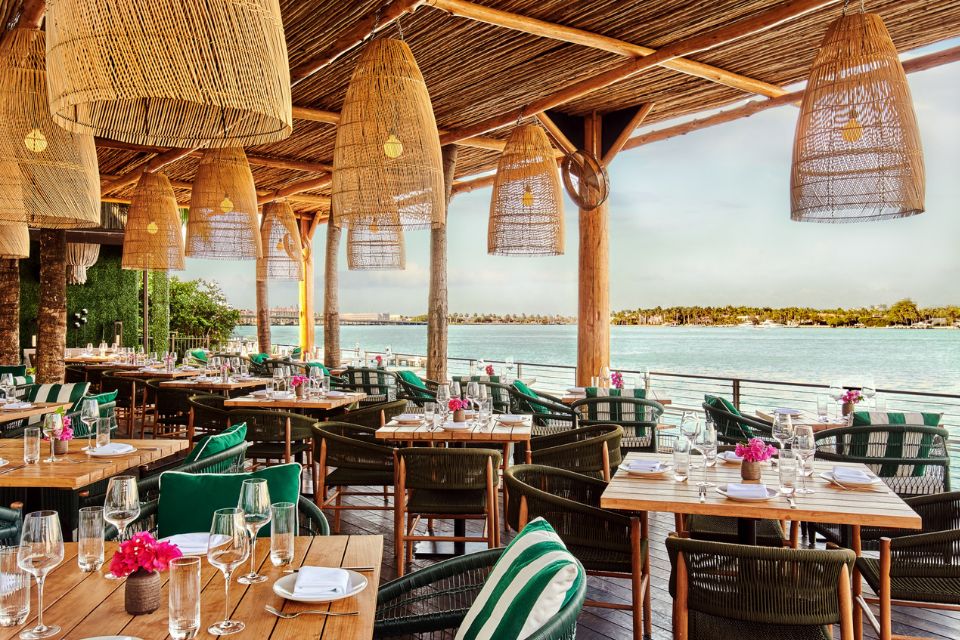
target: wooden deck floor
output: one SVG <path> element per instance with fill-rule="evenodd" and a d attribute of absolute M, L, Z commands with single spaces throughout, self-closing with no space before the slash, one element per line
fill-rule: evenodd
<path fill-rule="evenodd" d="M 651 514 L 650 526 L 653 579 L 652 603 L 653 613 L 653 636 L 655 640 L 668 640 L 672 638 L 671 621 L 672 600 L 667 589 L 670 567 L 662 541 L 673 528 L 673 516 L 669 514 Z M 894 608 L 894 633 L 915 636 L 928 637 L 934 640 L 960 640 L 960 613 L 904 608 Z M 577 637 L 587 640 L 613 639 L 630 640 L 633 636 L 630 612 L 586 607 L 579 618 Z M 381 576 L 385 582 L 395 577 L 396 571 L 392 542 L 392 511 L 343 511 L 342 516 L 342 533 L 382 534 L 388 537 Z M 588 581 L 588 598 L 626 603 L 630 601 L 629 584 L 624 580 L 590 577 Z M 354 498 L 349 501 L 356 504 L 364 500 L 369 503 L 383 505 L 383 500 Z M 432 561 L 414 559 L 413 569 L 428 566 Z M 873 640 L 876 636 L 869 625 L 865 625 L 864 638 Z M 448 532 L 452 530 L 450 523 L 437 523 L 438 530 Z M 469 523 L 468 532 L 479 531 L 479 524 Z M 332 514 L 327 512 L 332 523 Z"/>

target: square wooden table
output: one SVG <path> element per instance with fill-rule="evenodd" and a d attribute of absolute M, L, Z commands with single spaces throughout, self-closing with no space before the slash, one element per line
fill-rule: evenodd
<path fill-rule="evenodd" d="M 249 586 L 233 582 L 230 589 L 231 618 L 245 622 L 245 630 L 229 637 L 239 640 L 320 639 L 318 640 L 367 639 L 372 637 L 383 550 L 383 536 L 342 536 L 296 537 L 293 567 L 304 565 L 335 567 L 373 567 L 372 571 L 360 571 L 368 580 L 368 586 L 355 596 L 327 604 L 304 604 L 285 600 L 272 592 L 272 584 L 284 574 L 285 567 L 274 567 L 270 561 L 268 540 L 257 545 L 257 561 L 259 572 L 269 578 L 267 582 Z M 161 604 L 157 612 L 133 617 L 124 610 L 124 580 L 105 580 L 106 565 L 100 572 L 81 573 L 77 565 L 75 543 L 66 543 L 63 562 L 51 572 L 46 580 L 44 622 L 61 626 L 63 632 L 55 637 L 73 639 L 109 635 L 124 635 L 150 640 L 168 639 L 168 572 L 161 573 Z M 209 638 L 206 628 L 224 615 L 224 577 L 202 556 L 201 561 L 201 623 L 197 638 Z M 267 604 L 285 612 L 312 610 L 360 613 L 355 616 L 334 616 L 304 615 L 295 619 L 280 619 L 264 610 Z M 0 640 L 14 640 L 21 630 L 36 624 L 36 588 L 31 588 L 31 617 L 22 627 L 0 628 Z M 108 543 L 105 557 L 109 560 L 117 545 Z"/>
<path fill-rule="evenodd" d="M 517 442 L 530 441 L 532 432 L 532 416 L 524 416 L 523 422 L 516 424 L 507 424 L 496 422 L 491 426 L 482 427 L 475 422 L 469 422 L 466 430 L 433 430 L 424 422 L 417 425 L 409 425 L 401 424 L 393 420 L 378 429 L 374 436 L 379 439 L 407 442 L 464 442 L 479 443 L 488 442 L 504 445 L 505 454 L 511 443 Z"/>
<path fill-rule="evenodd" d="M 94 355 L 88 356 L 72 356 L 63 358 L 66 364 L 98 364 L 111 361 L 116 357 L 113 355 L 106 355 L 104 356 Z"/>
<path fill-rule="evenodd" d="M 54 412 L 61 407 L 65 409 L 73 404 L 69 402 L 34 402 L 32 407 L 26 409 L 6 410 L 0 409 L 0 423 L 16 421 L 38 415 L 44 415 Z"/>
<path fill-rule="evenodd" d="M 242 396 L 226 400 L 223 406 L 232 408 L 243 407 L 257 409 L 310 409 L 328 411 L 348 406 L 366 398 L 366 394 L 361 392 L 350 392 L 340 396 L 311 397 L 307 398 L 272 399 L 267 397 L 251 396 Z"/>
<path fill-rule="evenodd" d="M 164 380 L 158 384 L 162 387 L 212 392 L 219 392 L 226 396 L 232 391 L 262 387 L 273 380 L 268 378 L 248 378 L 244 379 L 232 378 L 228 383 L 216 378 L 210 378 L 199 380 L 191 377 L 171 380 Z"/>
<path fill-rule="evenodd" d="M 128 377 L 142 379 L 172 379 L 194 377 L 200 372 L 197 370 L 185 370 L 177 369 L 171 372 L 159 369 L 155 370 L 145 370 L 139 368 L 134 370 L 118 371 L 115 375 L 122 377 Z"/>
<path fill-rule="evenodd" d="M 815 432 L 848 426 L 848 422 L 846 418 L 836 418 L 830 417 L 825 421 L 821 421 L 818 416 L 802 410 L 798 416 L 791 416 L 791 423 L 795 426 L 811 426 Z M 757 410 L 755 413 L 758 418 L 767 422 L 772 422 L 774 418 L 774 412 L 771 410 Z"/>

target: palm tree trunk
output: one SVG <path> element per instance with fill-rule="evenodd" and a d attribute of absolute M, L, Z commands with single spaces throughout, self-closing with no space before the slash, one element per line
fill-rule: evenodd
<path fill-rule="evenodd" d="M 268 291 L 268 280 L 258 280 L 256 283 L 256 308 L 258 345 L 260 353 L 271 353 L 271 322 Z"/>
<path fill-rule="evenodd" d="M 0 259 L 0 364 L 20 364 L 19 325 L 20 293 L 19 260 L 15 259 Z"/>
<path fill-rule="evenodd" d="M 53 383 L 62 382 L 65 373 L 64 356 L 66 345 L 66 236 L 63 230 L 45 230 L 40 232 L 40 281 L 38 315 L 37 370 L 36 382 L 41 383 Z"/>
<path fill-rule="evenodd" d="M 340 329 L 338 284 L 338 257 L 341 234 L 341 229 L 333 223 L 333 212 L 331 211 L 327 221 L 327 227 L 325 265 L 323 317 L 324 323 L 324 364 L 329 368 L 340 366 Z"/>
<path fill-rule="evenodd" d="M 427 357 L 427 378 L 442 382 L 446 379 L 448 317 L 447 258 L 447 225 L 431 230 L 430 277 L 428 298 Z M 458 146 L 448 145 L 442 148 L 446 203 L 447 208 L 452 197 L 452 187 L 457 158 Z"/>

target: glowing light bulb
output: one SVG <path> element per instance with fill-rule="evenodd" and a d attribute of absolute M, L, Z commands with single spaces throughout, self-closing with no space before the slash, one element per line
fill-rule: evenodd
<path fill-rule="evenodd" d="M 279 252 L 285 250 L 283 239 L 277 242 L 276 248 Z"/>
<path fill-rule="evenodd" d="M 47 146 L 47 141 L 45 136 L 37 127 L 28 132 L 24 140 L 24 143 L 27 149 L 35 153 L 43 152 Z"/>
<path fill-rule="evenodd" d="M 534 195 L 530 186 L 531 185 L 526 185 L 525 190 L 522 197 L 522 203 L 524 207 L 532 207 L 534 202 Z"/>
<path fill-rule="evenodd" d="M 230 200 L 228 196 L 225 196 L 223 200 L 220 202 L 219 206 L 222 212 L 226 214 L 234 210 L 234 203 Z"/>
<path fill-rule="evenodd" d="M 159 229 L 157 224 L 154 222 L 150 222 L 147 226 L 147 232 L 151 235 L 153 235 L 157 233 Z"/>
<path fill-rule="evenodd" d="M 379 228 L 376 222 L 374 222 L 369 225 L 369 230 L 370 232 L 375 234 L 379 232 Z"/>
<path fill-rule="evenodd" d="M 390 158 L 396 158 L 403 154 L 403 144 L 395 134 L 391 134 L 384 143 L 383 147 L 385 155 Z"/>
<path fill-rule="evenodd" d="M 844 140 L 849 143 L 854 143 L 860 140 L 863 135 L 863 127 L 856 118 L 856 112 L 852 109 L 849 114 L 849 119 L 842 128 L 841 134 Z"/>

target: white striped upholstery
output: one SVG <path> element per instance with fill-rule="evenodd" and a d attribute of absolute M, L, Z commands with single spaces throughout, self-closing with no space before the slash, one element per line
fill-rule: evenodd
<path fill-rule="evenodd" d="M 40 384 L 33 387 L 28 394 L 26 399 L 31 402 L 70 402 L 71 406 L 66 409 L 67 413 L 76 410 L 89 388 L 89 382 L 81 383 L 51 384 Z M 28 424 L 37 424 L 42 420 L 42 416 L 37 415 L 29 417 Z"/>

